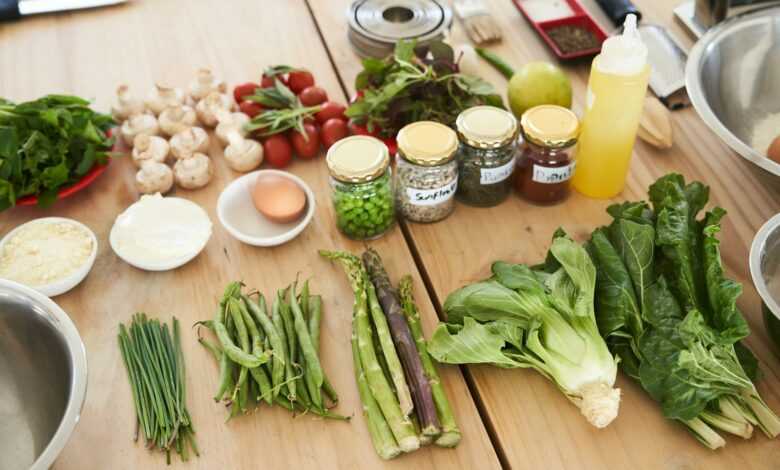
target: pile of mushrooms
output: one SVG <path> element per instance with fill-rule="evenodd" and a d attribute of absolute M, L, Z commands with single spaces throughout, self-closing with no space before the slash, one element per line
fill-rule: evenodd
<path fill-rule="evenodd" d="M 215 77 L 210 69 L 200 69 L 186 90 L 157 83 L 144 100 L 134 96 L 127 85 L 120 85 L 117 90 L 117 103 L 112 108 L 112 115 L 120 124 L 120 137 L 132 150 L 132 159 L 138 170 L 135 180 L 138 191 L 145 194 L 156 193 L 165 193 L 171 189 L 174 183 L 183 189 L 196 189 L 208 185 L 213 175 L 214 167 L 208 153 L 211 140 L 205 128 L 214 128 L 215 139 L 222 145 L 227 164 L 233 170 L 242 172 L 251 171 L 259 166 L 263 159 L 263 146 L 253 140 L 246 139 L 244 127 L 249 120 L 247 115 L 234 111 L 236 107 L 232 95 L 228 94 L 226 83 Z"/>

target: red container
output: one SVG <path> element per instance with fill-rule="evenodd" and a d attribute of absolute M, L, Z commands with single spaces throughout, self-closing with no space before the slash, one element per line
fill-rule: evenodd
<path fill-rule="evenodd" d="M 523 0 L 513 0 L 514 3 L 558 58 L 565 60 L 596 55 L 600 52 L 602 43 L 608 36 L 606 32 L 602 29 L 581 5 L 577 0 L 565 0 L 574 14 L 570 16 L 547 21 L 535 21 L 529 14 L 523 5 Z M 597 46 L 590 48 L 566 52 L 560 49 L 553 39 L 549 35 L 550 30 L 562 26 L 574 26 L 586 29 L 594 34 L 598 42 Z"/>

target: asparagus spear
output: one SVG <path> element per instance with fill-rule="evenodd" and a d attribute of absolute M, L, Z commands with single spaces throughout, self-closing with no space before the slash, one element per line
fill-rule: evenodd
<path fill-rule="evenodd" d="M 373 322 L 380 347 L 398 398 L 399 404 L 404 415 L 409 416 L 413 410 L 414 405 L 401 362 L 395 347 L 388 322 L 377 297 L 375 286 L 366 280 L 368 295 L 368 306 Z"/>
<path fill-rule="evenodd" d="M 396 347 L 409 383 L 410 389 L 423 434 L 429 436 L 438 436 L 441 432 L 441 426 L 438 418 L 430 384 L 424 372 L 420 356 L 396 292 L 391 283 L 378 253 L 371 248 L 364 253 L 362 258 L 372 282 L 376 288 L 376 292 L 387 319 L 393 341 Z"/>
<path fill-rule="evenodd" d="M 436 444 L 443 447 L 455 447 L 461 439 L 461 433 L 458 427 L 451 407 L 433 361 L 427 351 L 427 345 L 421 325 L 419 312 L 415 303 L 412 291 L 412 277 L 407 275 L 402 278 L 399 284 L 400 295 L 403 311 L 415 340 L 420 358 L 426 375 L 430 384 L 437 411 L 442 427 L 442 433 L 436 440 Z"/>
<path fill-rule="evenodd" d="M 396 442 L 391 430 L 371 392 L 361 363 L 355 322 L 353 319 L 353 328 L 351 341 L 355 376 L 362 405 L 363 411 L 372 440 L 373 444 L 378 455 L 385 460 L 391 459 L 399 455 L 401 451 Z M 355 312 L 359 309 L 357 305 L 359 299 L 355 299 Z"/>
<path fill-rule="evenodd" d="M 371 338 L 371 329 L 367 309 L 367 297 L 365 281 L 366 274 L 359 258 L 348 253 L 320 251 L 321 255 L 333 260 L 337 260 L 342 263 L 348 276 L 357 300 L 354 318 L 356 336 L 361 364 L 373 398 L 379 406 L 401 450 L 405 452 L 410 452 L 419 448 L 420 441 L 409 418 L 403 415 L 396 397 L 378 364 L 376 355 Z"/>

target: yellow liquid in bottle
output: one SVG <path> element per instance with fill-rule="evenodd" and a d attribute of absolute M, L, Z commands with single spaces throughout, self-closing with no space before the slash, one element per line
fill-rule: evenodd
<path fill-rule="evenodd" d="M 587 107 L 583 118 L 576 156 L 576 168 L 571 185 L 579 192 L 586 196 L 596 198 L 611 198 L 622 192 L 625 184 L 646 93 L 650 69 L 648 65 L 640 74 L 628 76 L 606 73 L 599 70 L 597 64 L 600 57 L 596 57 L 593 62 L 588 88 Z"/>

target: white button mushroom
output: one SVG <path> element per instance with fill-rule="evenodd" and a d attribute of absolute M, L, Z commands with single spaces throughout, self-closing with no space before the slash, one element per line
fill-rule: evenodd
<path fill-rule="evenodd" d="M 228 135 L 229 143 L 224 152 L 224 156 L 229 167 L 236 171 L 243 172 L 247 172 L 256 168 L 263 162 L 263 149 L 261 144 L 253 140 L 245 139 L 237 132 L 233 132 Z"/>
<path fill-rule="evenodd" d="M 217 79 L 210 69 L 203 68 L 198 70 L 196 77 L 191 83 L 189 87 L 189 94 L 194 100 L 198 101 L 204 98 L 209 94 L 213 92 L 225 93 L 227 90 L 227 86 L 225 82 Z"/>
<path fill-rule="evenodd" d="M 208 127 L 213 127 L 217 125 L 217 111 L 222 110 L 231 111 L 233 107 L 233 98 L 229 95 L 217 92 L 213 92 L 209 94 L 196 105 L 196 111 L 198 118 L 202 124 Z"/>
<path fill-rule="evenodd" d="M 133 115 L 142 114 L 144 111 L 144 104 L 141 100 L 132 96 L 127 85 L 123 84 L 118 87 L 116 92 L 117 96 L 117 105 L 112 107 L 111 111 L 114 118 L 121 123 Z"/>
<path fill-rule="evenodd" d="M 135 180 L 138 191 L 144 194 L 165 193 L 169 191 L 173 185 L 174 177 L 173 172 L 170 167 L 162 163 L 151 160 L 145 162 L 141 165 L 141 169 L 137 172 Z"/>
<path fill-rule="evenodd" d="M 179 105 L 164 109 L 159 117 L 159 125 L 162 132 L 168 136 L 172 136 L 178 133 L 196 125 L 197 121 L 197 117 L 195 111 L 192 107 L 185 105 Z"/>
<path fill-rule="evenodd" d="M 191 157 L 178 160 L 174 166 L 173 170 L 176 183 L 179 186 L 186 189 L 195 189 L 203 187 L 210 181 L 213 174 L 213 167 L 210 159 L 205 155 L 201 153 L 194 153 Z"/>
<path fill-rule="evenodd" d="M 153 135 L 159 135 L 159 127 L 157 119 L 153 116 L 149 114 L 138 114 L 133 116 L 132 116 L 123 123 L 120 130 L 123 139 L 128 146 L 132 146 L 135 138 L 138 134 Z"/>
<path fill-rule="evenodd" d="M 239 112 L 231 113 L 225 110 L 219 110 L 217 117 L 219 124 L 216 126 L 215 133 L 218 139 L 223 146 L 228 145 L 229 141 L 228 136 L 232 133 L 237 133 L 243 137 L 247 134 L 243 127 L 251 120 L 246 114 Z"/>
<path fill-rule="evenodd" d="M 135 137 L 133 143 L 132 158 L 136 166 L 140 168 L 145 161 L 153 160 L 160 163 L 164 163 L 169 153 L 169 144 L 164 138 L 156 136 L 151 136 L 144 134 L 140 134 Z"/>
<path fill-rule="evenodd" d="M 190 158 L 195 152 L 207 153 L 209 146 L 209 137 L 205 130 L 199 127 L 192 127 L 174 135 L 170 141 L 171 152 L 175 158 L 180 159 Z"/>
<path fill-rule="evenodd" d="M 156 84 L 154 90 L 153 88 L 145 101 L 146 108 L 157 116 L 164 110 L 169 107 L 178 106 L 183 104 L 185 100 L 185 94 L 180 88 L 168 87 Z"/>

